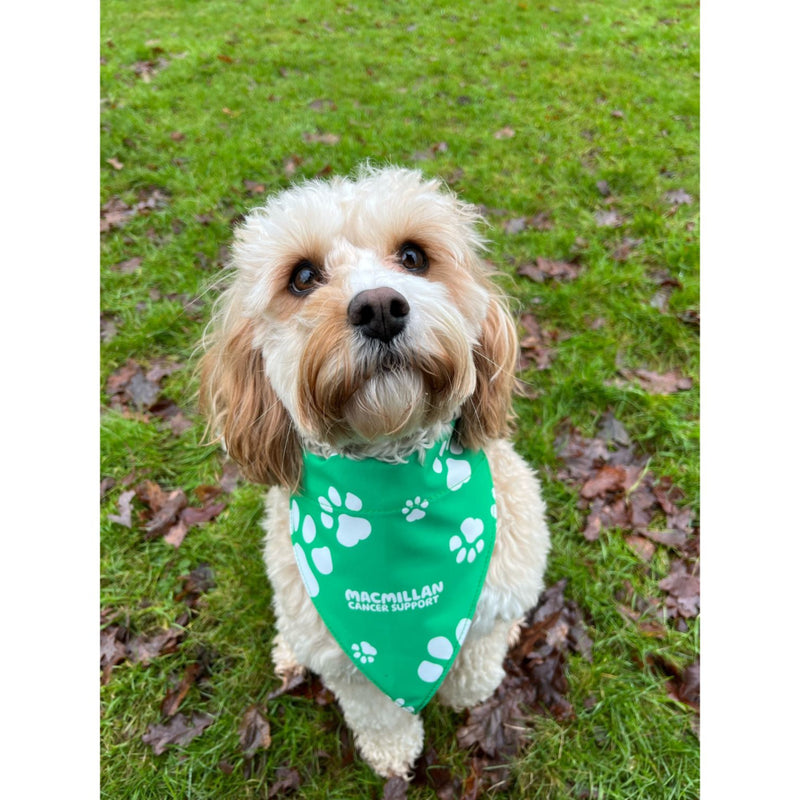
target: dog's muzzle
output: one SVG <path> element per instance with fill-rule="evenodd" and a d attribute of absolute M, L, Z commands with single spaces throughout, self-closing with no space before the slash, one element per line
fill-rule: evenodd
<path fill-rule="evenodd" d="M 348 320 L 352 326 L 368 337 L 378 339 L 387 344 L 404 329 L 410 309 L 408 302 L 404 296 L 395 290 L 387 287 L 359 291 L 352 299 L 347 310 Z"/>

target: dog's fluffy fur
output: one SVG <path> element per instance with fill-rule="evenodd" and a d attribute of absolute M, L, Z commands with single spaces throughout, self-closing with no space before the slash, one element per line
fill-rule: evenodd
<path fill-rule="evenodd" d="M 456 708 L 469 707 L 489 697 L 504 677 L 502 663 L 516 620 L 538 600 L 550 541 L 538 481 L 507 440 L 517 347 L 516 328 L 479 255 L 484 244 L 476 231 L 477 213 L 434 181 L 406 169 L 365 167 L 355 178 L 313 181 L 288 190 L 252 212 L 235 234 L 232 283 L 222 296 L 212 321 L 202 367 L 201 396 L 211 427 L 248 478 L 267 485 L 265 563 L 273 587 L 277 632 L 272 656 L 279 676 L 309 667 L 337 696 L 362 756 L 382 776 L 407 775 L 423 746 L 422 719 L 398 707 L 358 671 L 325 627 L 301 581 L 291 546 L 288 496 L 300 481 L 302 447 L 322 455 L 336 453 L 394 461 L 407 459 L 442 436 L 448 424 L 457 419 L 456 435 L 463 446 L 486 449 L 498 499 L 496 544 L 472 626 L 457 659 L 438 692 L 439 699 Z M 366 335 L 349 319 L 348 306 L 358 293 L 381 288 L 391 289 L 406 298 L 408 309 L 401 332 L 388 341 Z M 429 263 L 425 271 L 407 270 L 399 255 L 410 242 L 425 253 Z M 311 265 L 300 284 L 303 295 L 289 288 L 301 264 Z"/>

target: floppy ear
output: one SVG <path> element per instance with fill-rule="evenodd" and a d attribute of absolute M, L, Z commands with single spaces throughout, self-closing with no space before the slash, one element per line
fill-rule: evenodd
<path fill-rule="evenodd" d="M 300 443 L 288 413 L 278 398 L 265 375 L 262 354 L 253 345 L 252 322 L 243 319 L 229 330 L 219 330 L 215 341 L 203 357 L 201 367 L 200 408 L 208 419 L 208 429 L 217 440 L 221 439 L 231 458 L 237 462 L 248 479 L 268 485 L 279 484 L 291 489 L 296 489 L 301 476 L 302 460 Z"/>
<path fill-rule="evenodd" d="M 478 345 L 472 352 L 476 374 L 476 389 L 463 406 L 458 426 L 459 438 L 462 445 L 471 449 L 482 448 L 490 439 L 505 438 L 510 434 L 510 424 L 513 414 L 511 399 L 516 382 L 515 373 L 518 351 L 518 339 L 516 327 L 503 299 L 492 293 Z"/>

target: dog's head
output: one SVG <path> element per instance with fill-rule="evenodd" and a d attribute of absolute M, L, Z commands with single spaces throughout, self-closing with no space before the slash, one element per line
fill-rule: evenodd
<path fill-rule="evenodd" d="M 222 296 L 211 326 L 209 345 L 202 364 L 201 397 L 212 427 L 251 480 L 294 487 L 300 478 L 301 444 L 343 452 L 375 452 L 441 432 L 442 426 L 458 416 L 458 434 L 463 445 L 476 448 L 507 433 L 517 343 L 516 331 L 479 255 L 483 243 L 475 230 L 477 212 L 414 170 L 364 168 L 356 180 L 313 181 L 288 190 L 252 212 L 237 231 L 233 252 L 234 281 Z"/>

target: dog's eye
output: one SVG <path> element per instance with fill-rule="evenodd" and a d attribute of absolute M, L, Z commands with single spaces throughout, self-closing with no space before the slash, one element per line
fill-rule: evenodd
<path fill-rule="evenodd" d="M 411 242 L 405 242 L 398 251 L 399 263 L 408 271 L 417 273 L 421 273 L 427 270 L 429 265 L 428 257 L 423 249 L 417 245 Z"/>
<path fill-rule="evenodd" d="M 291 274 L 289 284 L 289 289 L 293 294 L 300 295 L 305 295 L 311 292 L 320 282 L 321 275 L 319 269 L 307 260 L 303 260 L 296 265 Z"/>

